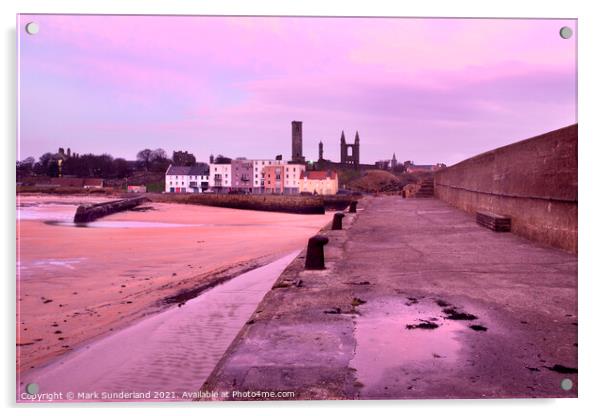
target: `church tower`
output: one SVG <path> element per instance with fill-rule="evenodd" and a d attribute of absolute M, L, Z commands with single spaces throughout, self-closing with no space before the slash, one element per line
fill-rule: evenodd
<path fill-rule="evenodd" d="M 350 166 L 356 169 L 360 168 L 359 167 L 359 145 L 360 147 L 359 138 L 359 133 L 356 131 L 354 143 L 352 144 L 347 144 L 345 139 L 344 132 L 342 132 L 341 137 L 340 149 L 341 151 L 341 164 L 343 165 Z"/>
<path fill-rule="evenodd" d="M 344 133 L 344 131 L 342 131 L 340 141 L 340 156 L 341 154 L 340 161 L 343 165 L 344 164 L 346 159 L 347 153 L 347 148 L 346 141 Z"/>
<path fill-rule="evenodd" d="M 319 156 L 318 160 L 320 161 L 323 160 L 323 144 L 321 140 L 319 143 Z"/>
<path fill-rule="evenodd" d="M 291 160 L 295 163 L 305 163 L 305 159 L 303 155 L 302 144 L 302 121 L 292 121 L 292 155 Z"/>

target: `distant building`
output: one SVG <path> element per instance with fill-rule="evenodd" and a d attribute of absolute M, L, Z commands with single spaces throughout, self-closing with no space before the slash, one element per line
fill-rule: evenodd
<path fill-rule="evenodd" d="M 50 185 L 56 187 L 70 187 L 90 189 L 98 189 L 103 188 L 104 184 L 104 180 L 99 178 L 87 178 L 65 177 L 60 177 L 56 178 L 50 178 Z"/>
<path fill-rule="evenodd" d="M 376 164 L 362 164 L 360 161 L 360 142 L 359 133 L 357 130 L 355 136 L 353 143 L 348 143 L 346 139 L 344 131 L 342 130 L 340 140 L 340 162 L 335 162 L 324 158 L 324 143 L 320 140 L 318 147 L 318 160 L 312 164 L 312 168 L 318 170 L 352 170 L 374 169 Z"/>
<path fill-rule="evenodd" d="M 302 135 L 302 121 L 292 121 L 292 155 L 291 159 L 292 163 L 305 163 L 305 157 L 303 156 Z"/>
<path fill-rule="evenodd" d="M 196 193 L 205 192 L 209 187 L 209 171 L 206 165 L 184 166 L 176 166 L 170 165 L 166 171 L 165 180 L 165 193 Z"/>
<path fill-rule="evenodd" d="M 305 193 L 309 193 L 323 195 L 335 195 L 338 191 L 338 176 L 336 171 L 306 171 L 301 175 L 300 182 L 299 191 Z"/>
<path fill-rule="evenodd" d="M 442 163 L 438 163 L 433 165 L 417 165 L 412 161 L 404 161 L 404 167 L 408 173 L 427 172 L 432 172 L 446 167 L 446 165 Z"/>
<path fill-rule="evenodd" d="M 145 185 L 128 185 L 127 188 L 127 192 L 130 193 L 146 193 L 147 191 L 147 189 Z"/>
<path fill-rule="evenodd" d="M 354 142 L 353 144 L 347 144 L 345 138 L 344 131 L 342 131 L 340 143 L 341 165 L 349 166 L 357 169 L 360 164 L 360 148 L 359 133 L 356 131 Z"/>
<path fill-rule="evenodd" d="M 380 160 L 376 162 L 375 161 L 375 166 L 377 169 L 384 170 L 389 170 L 390 168 L 390 161 L 388 160 Z"/>
<path fill-rule="evenodd" d="M 384 170 L 392 170 L 390 171 L 396 170 L 396 169 L 398 165 L 395 153 L 393 153 L 392 159 L 388 160 L 380 160 L 376 162 L 375 161 L 375 166 L 377 169 Z"/>
<path fill-rule="evenodd" d="M 226 164 L 216 163 L 211 163 L 210 166 L 209 181 L 209 185 L 212 191 L 219 193 L 225 193 L 229 192 L 231 187 L 232 171 L 232 167 L 231 163 Z"/>
<path fill-rule="evenodd" d="M 264 174 L 264 193 L 287 194 L 295 194 L 299 193 L 300 179 L 302 174 L 305 170 L 305 164 L 274 164 L 266 166 L 263 170 Z"/>
<path fill-rule="evenodd" d="M 231 190 L 247 193 L 252 193 L 254 184 L 253 179 L 253 161 L 244 159 L 237 159 L 231 161 L 231 173 L 232 177 L 231 186 Z"/>
<path fill-rule="evenodd" d="M 85 178 L 83 183 L 83 187 L 86 189 L 99 189 L 103 188 L 104 184 L 104 180 L 99 178 Z"/>
<path fill-rule="evenodd" d="M 253 193 L 263 193 L 265 188 L 264 183 L 265 176 L 264 167 L 274 165 L 279 165 L 283 164 L 282 160 L 270 159 L 253 159 Z"/>

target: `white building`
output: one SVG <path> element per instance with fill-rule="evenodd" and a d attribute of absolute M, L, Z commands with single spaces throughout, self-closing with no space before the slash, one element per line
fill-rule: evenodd
<path fill-rule="evenodd" d="M 218 164 L 212 163 L 210 164 L 209 181 L 209 185 L 212 190 L 219 193 L 223 192 L 227 192 L 230 190 L 232 181 L 232 168 L 230 163 L 226 164 Z"/>
<path fill-rule="evenodd" d="M 176 166 L 170 165 L 167 170 L 165 176 L 165 193 L 196 193 L 205 192 L 209 187 L 209 171 L 206 165 L 184 166 Z"/>
<path fill-rule="evenodd" d="M 284 183 L 285 193 L 299 193 L 300 182 L 302 174 L 306 168 L 304 164 L 286 164 L 284 167 Z"/>

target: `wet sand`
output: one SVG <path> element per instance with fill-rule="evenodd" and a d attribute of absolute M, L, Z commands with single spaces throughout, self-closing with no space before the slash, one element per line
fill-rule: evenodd
<path fill-rule="evenodd" d="M 205 292 L 180 307 L 173 307 L 164 312 L 146 318 L 122 330 L 77 349 L 45 367 L 24 372 L 20 386 L 18 400 L 24 402 L 32 401 L 25 395 L 27 383 L 34 382 L 39 386 L 39 393 L 53 393 L 74 394 L 74 400 L 117 401 L 137 399 L 141 401 L 157 401 L 192 400 L 196 398 L 200 387 L 239 331 L 246 323 L 260 301 L 284 269 L 297 256 L 296 251 L 271 263 L 238 276 Z M 122 392 L 127 392 L 131 397 L 120 396 Z M 144 398 L 134 396 L 145 394 Z"/>
<path fill-rule="evenodd" d="M 87 341 L 125 326 L 142 317 L 167 308 L 163 299 L 194 288 L 220 277 L 224 278 L 268 263 L 305 245 L 308 238 L 329 221 L 329 215 L 302 215 L 239 210 L 201 206 L 153 203 L 150 211 L 126 212 L 115 214 L 98 221 L 89 227 L 74 227 L 69 224 L 69 215 L 76 210 L 73 202 L 83 202 L 83 197 L 20 196 L 18 203 L 23 206 L 17 226 L 17 371 L 35 368 Z M 44 212 L 43 204 L 55 203 L 51 210 L 54 216 Z"/>

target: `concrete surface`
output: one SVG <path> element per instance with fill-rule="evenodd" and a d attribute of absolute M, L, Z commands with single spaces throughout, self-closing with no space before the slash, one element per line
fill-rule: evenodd
<path fill-rule="evenodd" d="M 577 397 L 577 257 L 567 252 L 539 245 L 510 233 L 495 233 L 476 224 L 474 217 L 435 199 L 403 199 L 397 196 L 361 199 L 357 214 L 345 214 L 342 231 L 323 231 L 330 239 L 325 251 L 326 271 L 303 271 L 304 253 L 300 254 L 284 272 L 229 348 L 201 390 L 221 392 L 221 399 L 238 399 L 241 392 L 294 392 L 294 399 L 384 399 L 542 397 Z M 561 389 L 561 381 L 568 378 L 574 385 L 569 391 Z M 243 399 L 263 399 L 256 394 Z"/>
<path fill-rule="evenodd" d="M 488 211 L 512 217 L 512 231 L 527 238 L 576 253 L 578 248 L 578 126 L 575 124 L 483 153 L 435 173 L 435 195 L 440 199 L 467 212 Z"/>

